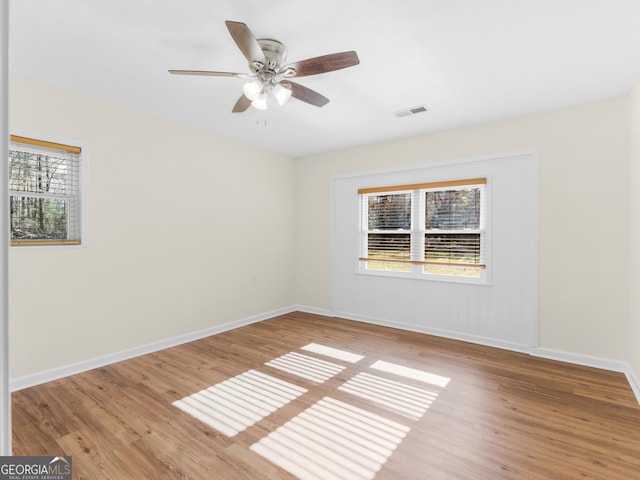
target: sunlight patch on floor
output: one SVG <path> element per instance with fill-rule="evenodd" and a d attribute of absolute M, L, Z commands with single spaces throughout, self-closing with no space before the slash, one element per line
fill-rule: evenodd
<path fill-rule="evenodd" d="M 355 363 L 364 358 L 364 356 L 347 351 L 315 343 L 311 343 L 307 345 L 300 348 L 310 352 L 319 354 L 341 360 L 351 363 Z"/>
<path fill-rule="evenodd" d="M 382 466 L 401 442 L 411 428 L 406 426 L 329 397 L 325 397 L 253 445 L 250 449 L 303 480 L 335 479 L 356 480 L 373 479 Z"/>
<path fill-rule="evenodd" d="M 250 370 L 174 402 L 173 405 L 213 428 L 226 435 L 232 437 L 269 415 L 301 395 L 307 392 L 306 389 L 254 370 Z"/>
<path fill-rule="evenodd" d="M 252 445 L 251 450 L 303 480 L 372 480 L 410 431 L 410 427 L 348 403 L 326 396 Z M 351 378 L 334 387 L 339 391 L 360 399 L 357 403 L 362 407 L 366 401 L 380 413 L 382 409 L 405 418 L 410 422 L 420 420 L 438 397 L 440 391 L 448 385 L 450 378 L 398 364 L 379 360 L 369 365 L 354 366 L 366 356 L 316 343 L 310 343 L 300 349 L 303 353 L 292 351 L 263 364 L 269 367 L 318 384 L 323 383 L 347 369 L 346 364 L 355 372 Z M 272 376 L 253 369 L 176 401 L 173 405 L 227 436 L 232 437 L 257 423 L 307 392 L 307 389 Z M 343 365 L 317 357 L 334 359 Z"/>
<path fill-rule="evenodd" d="M 386 409 L 415 420 L 420 419 L 438 396 L 437 392 L 362 372 L 343 384 L 337 389 L 367 400 Z"/>
<path fill-rule="evenodd" d="M 294 352 L 289 353 L 265 363 L 265 365 L 284 371 L 317 383 L 322 383 L 344 370 L 344 366 L 339 365 L 316 358 Z"/>
<path fill-rule="evenodd" d="M 443 388 L 447 386 L 451 378 L 441 376 L 421 370 L 410 368 L 405 366 L 379 360 L 372 364 L 370 368 L 390 373 L 437 386 Z"/>

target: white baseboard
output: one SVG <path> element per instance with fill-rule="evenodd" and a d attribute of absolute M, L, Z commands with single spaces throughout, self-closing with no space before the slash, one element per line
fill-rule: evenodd
<path fill-rule="evenodd" d="M 625 372 L 630 366 L 624 362 L 598 357 L 590 356 L 563 351 L 538 347 L 531 350 L 531 355 L 543 358 L 560 361 L 568 363 L 619 372 Z"/>
<path fill-rule="evenodd" d="M 210 327 L 199 331 L 192 332 L 156 342 L 93 358 L 79 362 L 16 378 L 10 380 L 11 391 L 15 391 L 87 371 L 114 363 L 182 344 L 244 326 L 295 311 L 297 309 L 292 306 Z"/>
<path fill-rule="evenodd" d="M 334 317 L 336 316 L 331 310 L 318 308 L 316 307 L 312 307 L 301 305 L 295 305 L 295 310 L 302 312 L 325 316 Z"/>
<path fill-rule="evenodd" d="M 628 370 L 624 372 L 639 404 L 640 402 L 640 378 L 633 369 L 629 366 Z"/>
<path fill-rule="evenodd" d="M 457 340 L 524 353 L 529 353 L 530 347 L 526 345 L 481 336 L 464 334 L 457 332 L 414 325 L 390 320 L 347 313 L 345 312 L 335 312 L 330 315 L 359 322 L 388 327 L 446 338 Z"/>
<path fill-rule="evenodd" d="M 540 348 L 536 348 L 531 350 L 531 355 L 549 359 L 580 365 L 612 371 L 624 373 L 635 396 L 640 405 L 640 379 L 627 362 L 585 355 L 551 349 Z"/>

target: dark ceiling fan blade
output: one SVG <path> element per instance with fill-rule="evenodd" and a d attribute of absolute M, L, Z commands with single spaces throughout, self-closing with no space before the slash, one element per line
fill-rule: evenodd
<path fill-rule="evenodd" d="M 315 91 L 297 83 L 292 82 L 288 80 L 283 80 L 279 83 L 286 85 L 289 85 L 292 90 L 292 97 L 315 106 L 320 107 L 326 105 L 329 101 L 329 99 Z"/>
<path fill-rule="evenodd" d="M 241 22 L 229 21 L 224 21 L 232 37 L 239 48 L 251 65 L 254 62 L 259 62 L 264 65 L 266 61 L 264 54 L 258 42 L 246 24 Z"/>
<path fill-rule="evenodd" d="M 225 72 L 211 71 L 189 70 L 168 70 L 169 73 L 173 74 L 184 75 L 207 76 L 235 77 L 240 78 L 249 78 L 253 76 L 248 74 L 243 73 Z"/>
<path fill-rule="evenodd" d="M 300 61 L 283 66 L 277 73 L 286 77 L 299 77 L 320 74 L 346 68 L 359 64 L 359 59 L 355 51 L 343 52 L 325 55 Z"/>
<path fill-rule="evenodd" d="M 232 113 L 240 113 L 246 111 L 251 105 L 251 100 L 249 99 L 244 95 L 242 95 L 238 100 L 234 106 L 232 110 Z"/>

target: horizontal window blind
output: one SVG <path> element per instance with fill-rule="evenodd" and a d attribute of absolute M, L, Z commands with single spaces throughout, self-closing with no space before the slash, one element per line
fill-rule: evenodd
<path fill-rule="evenodd" d="M 407 262 L 411 260 L 411 237 L 412 193 L 391 193 L 390 194 L 372 195 L 366 197 L 366 201 L 362 204 L 364 208 L 363 216 L 366 220 L 366 229 L 368 233 L 366 240 L 367 244 L 366 250 L 372 266 L 388 270 L 398 270 L 403 271 L 408 270 Z"/>
<path fill-rule="evenodd" d="M 15 136 L 11 136 L 9 159 L 9 179 L 11 234 L 11 245 L 80 244 L 80 148 L 62 144 Z"/>
<path fill-rule="evenodd" d="M 431 265 L 439 265 L 474 267 L 482 268 L 485 266 L 480 232 L 481 220 L 482 189 L 477 187 L 469 188 L 459 187 L 425 192 L 425 228 L 424 259 Z M 429 273 L 429 267 L 425 267 L 425 272 Z"/>
<path fill-rule="evenodd" d="M 484 266 L 481 262 L 481 242 L 480 233 L 476 234 L 425 234 L 425 263 L 432 264 L 464 265 L 465 266 Z"/>
<path fill-rule="evenodd" d="M 367 239 L 368 245 L 368 254 L 370 259 L 378 258 L 382 260 L 407 262 L 411 260 L 410 255 L 410 234 L 369 234 Z"/>
<path fill-rule="evenodd" d="M 367 210 L 368 228 L 371 230 L 409 230 L 411 227 L 411 194 L 407 193 L 393 194 L 370 196 L 367 199 Z"/>

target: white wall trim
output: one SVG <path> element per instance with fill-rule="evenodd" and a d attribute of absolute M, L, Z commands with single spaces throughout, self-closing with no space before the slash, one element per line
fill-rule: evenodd
<path fill-rule="evenodd" d="M 530 353 L 533 356 L 579 365 L 611 371 L 624 373 L 635 396 L 640 405 L 640 378 L 633 370 L 628 362 L 598 357 L 579 354 L 551 349 L 541 348 L 533 348 Z"/>
<path fill-rule="evenodd" d="M 295 307 L 286 307 L 280 309 L 229 322 L 156 342 L 96 357 L 79 362 L 12 379 L 10 385 L 11 391 L 15 391 L 91 370 L 121 361 L 176 346 L 261 321 L 295 311 Z"/>
<path fill-rule="evenodd" d="M 639 404 L 640 402 L 640 377 L 636 373 L 631 367 L 630 364 L 626 364 L 628 368 L 624 372 L 629 383 L 634 393 Z"/>
<path fill-rule="evenodd" d="M 9 299 L 9 257 L 8 253 L 10 236 L 9 227 L 10 222 L 8 208 L 2 208 L 0 215 L 0 358 L 0 455 L 7 456 L 12 454 L 12 436 L 10 378 L 10 332 L 8 303 Z M 8 125 L 9 97 L 9 1 L 0 1 L 0 166 L 0 195 L 2 199 L 1 203 L 4 207 L 8 194 L 8 149 L 9 129 Z"/>
<path fill-rule="evenodd" d="M 619 372 L 624 372 L 629 365 L 624 362 L 598 357 L 579 354 L 558 350 L 543 348 L 533 348 L 530 353 L 533 356 L 584 366 Z"/>
<path fill-rule="evenodd" d="M 450 339 L 463 341 L 486 346 L 524 353 L 529 353 L 530 347 L 524 344 L 519 344 L 486 337 L 445 330 L 441 329 L 425 327 L 379 318 L 371 317 L 343 312 L 334 312 L 332 316 L 374 325 L 388 327 Z"/>
<path fill-rule="evenodd" d="M 331 317 L 335 317 L 336 316 L 331 310 L 301 305 L 295 305 L 295 310 L 300 312 L 313 314 Z"/>

